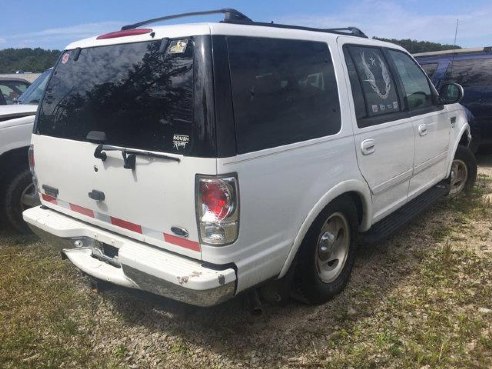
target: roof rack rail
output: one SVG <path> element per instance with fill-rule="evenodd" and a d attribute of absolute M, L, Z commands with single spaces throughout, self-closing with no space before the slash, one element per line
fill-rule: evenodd
<path fill-rule="evenodd" d="M 156 18 L 151 19 L 139 22 L 134 24 L 126 25 L 121 28 L 122 32 L 124 30 L 134 29 L 144 25 L 161 21 L 165 21 L 173 19 L 188 17 L 205 15 L 216 14 L 224 14 L 224 22 L 231 23 L 237 22 L 240 23 L 252 23 L 252 20 L 242 13 L 234 9 L 230 8 L 224 8 L 215 10 L 194 12 L 184 13 Z"/>
<path fill-rule="evenodd" d="M 273 23 L 255 22 L 242 13 L 235 9 L 229 8 L 225 8 L 223 9 L 184 13 L 156 18 L 151 19 L 133 24 L 122 26 L 121 31 L 132 29 L 138 28 L 138 27 L 152 23 L 174 19 L 188 17 L 215 14 L 224 14 L 223 22 L 226 23 L 248 25 L 262 26 L 278 28 L 304 30 L 318 32 L 333 33 L 343 35 L 349 35 L 359 37 L 368 38 L 360 29 L 355 27 L 337 28 L 331 28 L 325 29 L 301 26 L 280 24 Z"/>
<path fill-rule="evenodd" d="M 347 35 L 365 38 L 369 37 L 357 27 L 333 28 L 317 28 L 304 26 L 290 25 L 284 24 L 257 22 L 252 21 L 248 22 L 244 22 L 240 20 L 229 20 L 224 22 L 228 23 L 249 25 L 258 26 L 263 26 L 276 28 L 289 29 L 303 30 L 317 32 L 331 33 L 343 35 Z"/>

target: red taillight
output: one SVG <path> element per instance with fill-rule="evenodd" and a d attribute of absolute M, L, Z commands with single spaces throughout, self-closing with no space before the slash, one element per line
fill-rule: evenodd
<path fill-rule="evenodd" d="M 238 181 L 236 176 L 222 176 L 218 177 L 206 176 L 198 176 L 196 200 L 197 214 L 201 242 L 211 245 L 221 246 L 229 244 L 235 241 L 238 237 L 239 225 L 239 200 Z"/>
<path fill-rule="evenodd" d="M 96 39 L 100 40 L 101 39 L 107 39 L 123 37 L 129 36 L 140 35 L 150 33 L 154 30 L 151 29 L 131 29 L 127 30 L 124 30 L 112 32 L 98 36 Z"/>
<path fill-rule="evenodd" d="M 28 157 L 29 165 L 31 172 L 32 173 L 34 174 L 35 163 L 34 154 L 34 146 L 32 145 L 31 144 L 28 150 Z"/>
<path fill-rule="evenodd" d="M 226 184 L 221 183 L 217 182 L 200 182 L 200 192 L 201 196 L 202 206 L 205 206 L 207 210 L 212 212 L 218 220 L 222 220 L 232 211 L 233 205 L 231 201 L 232 196 L 231 191 Z"/>

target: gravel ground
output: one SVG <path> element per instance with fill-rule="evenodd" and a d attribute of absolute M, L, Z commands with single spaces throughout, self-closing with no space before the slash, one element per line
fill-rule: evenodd
<path fill-rule="evenodd" d="M 32 238 L 22 238 L 4 233 L 0 233 L 0 262 L 6 267 L 5 260 L 31 265 L 30 258 L 39 257 L 43 264 L 15 279 L 13 270 L 0 271 L 0 349 L 0 367 L 47 367 L 218 368 L 326 367 L 341 368 L 492 368 L 492 213 L 490 209 L 492 189 L 492 155 L 480 156 L 478 191 L 473 200 L 445 200 L 386 242 L 373 247 L 361 247 L 351 280 L 345 291 L 330 302 L 320 306 L 308 306 L 292 301 L 285 307 L 265 305 L 262 316 L 251 316 L 244 297 L 239 297 L 214 308 L 197 308 L 145 293 L 113 287 L 100 291 L 90 288 L 88 282 L 72 266 L 50 253 L 49 247 Z M 26 293 L 24 298 L 15 285 L 21 279 Z"/>

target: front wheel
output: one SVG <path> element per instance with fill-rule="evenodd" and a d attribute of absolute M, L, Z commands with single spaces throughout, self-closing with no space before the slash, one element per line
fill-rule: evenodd
<path fill-rule="evenodd" d="M 451 166 L 451 170 L 449 178 L 450 188 L 449 196 L 454 197 L 463 192 L 468 192 L 472 189 L 477 177 L 477 166 L 475 157 L 470 149 L 467 147 L 459 145 L 457 149 Z"/>
<path fill-rule="evenodd" d="M 301 247 L 297 269 L 296 277 L 300 294 L 308 302 L 314 304 L 324 303 L 342 291 L 349 279 L 355 258 L 357 244 L 356 240 L 358 223 L 357 211 L 355 206 L 349 198 L 339 198 L 330 203 L 315 222 L 309 231 Z"/>

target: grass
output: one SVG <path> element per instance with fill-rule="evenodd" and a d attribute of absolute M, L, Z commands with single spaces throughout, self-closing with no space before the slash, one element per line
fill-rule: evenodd
<path fill-rule="evenodd" d="M 263 317 L 252 318 L 239 298 L 213 309 L 197 309 L 116 289 L 101 293 L 94 291 L 76 269 L 63 260 L 48 246 L 32 238 L 0 233 L 0 368 L 70 368 L 181 367 L 188 368 L 260 367 L 389 368 L 492 368 L 492 298 L 492 211 L 488 195 L 492 192 L 492 178 L 481 175 L 474 190 L 469 196 L 446 200 L 387 242 L 372 249 L 361 250 L 352 280 L 345 292 L 325 305 L 312 307 L 292 303 L 286 307 L 267 306 Z"/>

